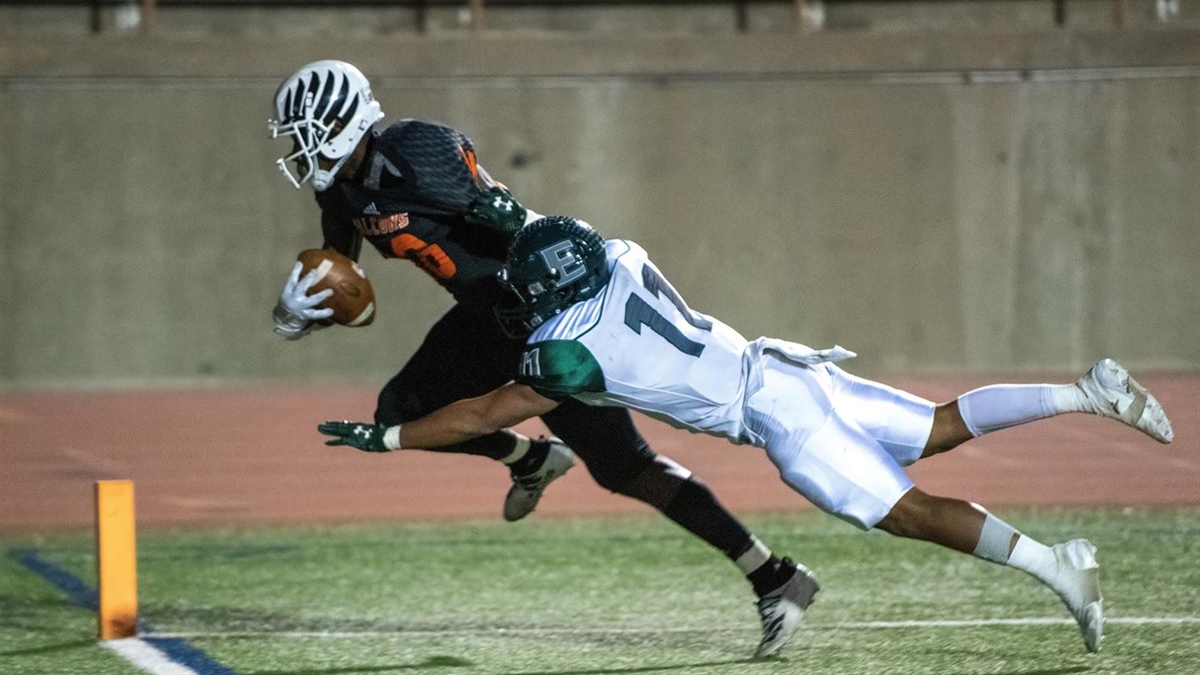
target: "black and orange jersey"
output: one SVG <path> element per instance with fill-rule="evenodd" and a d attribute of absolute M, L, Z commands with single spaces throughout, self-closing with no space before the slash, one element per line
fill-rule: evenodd
<path fill-rule="evenodd" d="M 384 257 L 410 259 L 454 295 L 456 301 L 473 308 L 489 308 L 500 291 L 494 277 L 503 263 L 512 236 L 467 222 L 462 218 L 472 200 L 495 183 L 477 163 L 472 143 L 466 135 L 448 127 L 415 120 L 403 120 L 369 136 L 366 158 L 351 179 L 338 180 L 326 190 L 315 194 L 321 210 L 325 244 L 357 259 L 362 240 L 370 242 Z"/>

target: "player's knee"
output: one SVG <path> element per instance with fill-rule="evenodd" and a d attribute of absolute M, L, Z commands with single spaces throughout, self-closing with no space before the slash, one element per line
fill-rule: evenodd
<path fill-rule="evenodd" d="M 604 486 L 612 491 L 644 502 L 660 510 L 666 510 L 686 483 L 693 482 L 701 489 L 708 490 L 704 485 L 693 479 L 690 471 L 667 457 L 655 456 L 652 461 L 645 464 L 638 472 L 619 484 L 615 482 Z"/>
<path fill-rule="evenodd" d="M 592 477 L 599 486 L 608 491 L 617 494 L 625 494 L 622 489 L 633 478 L 626 476 L 620 476 L 612 472 L 596 471 L 592 471 Z"/>
<path fill-rule="evenodd" d="M 938 505 L 937 499 L 913 487 L 891 509 L 888 513 L 876 526 L 880 529 L 893 535 L 906 538 L 923 539 L 929 524 L 933 518 Z"/>
<path fill-rule="evenodd" d="M 599 486 L 613 493 L 636 497 L 632 492 L 636 492 L 639 488 L 637 480 L 648 467 L 652 466 L 652 461 L 639 461 L 635 462 L 623 462 L 619 463 L 593 462 L 587 464 L 593 479 Z"/>
<path fill-rule="evenodd" d="M 635 442 L 614 445 L 598 443 L 587 436 L 576 433 L 563 434 L 550 427 L 552 431 L 569 444 L 579 458 L 583 460 L 596 483 L 603 488 L 613 493 L 630 496 L 629 491 L 637 491 L 639 487 L 636 481 L 647 471 L 653 471 L 658 457 L 643 440 L 639 439 Z"/>
<path fill-rule="evenodd" d="M 957 400 L 941 404 L 935 408 L 934 417 L 931 433 L 920 457 L 925 458 L 948 451 L 969 440 L 973 437 L 966 425 L 958 408 Z"/>
<path fill-rule="evenodd" d="M 864 531 L 868 531 L 877 525 L 879 518 L 878 510 L 867 508 L 860 504 L 854 503 L 838 503 L 834 502 L 822 507 L 825 512 Z"/>

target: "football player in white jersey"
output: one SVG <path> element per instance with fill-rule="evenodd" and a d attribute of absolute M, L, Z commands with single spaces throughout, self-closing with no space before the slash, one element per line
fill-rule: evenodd
<path fill-rule="evenodd" d="M 502 280 L 511 294 L 496 314 L 508 331 L 529 335 L 517 380 L 483 396 L 454 403 L 423 418 L 397 426 L 329 421 L 318 428 L 334 438 L 327 443 L 378 452 L 458 443 L 543 414 L 569 398 L 589 404 L 628 407 L 675 426 L 763 448 L 787 484 L 823 510 L 864 529 L 878 528 L 898 536 L 929 541 L 1027 572 L 1057 592 L 1077 622 L 1088 651 L 1099 651 L 1103 637 L 1103 610 L 1094 545 L 1082 538 L 1046 547 L 974 503 L 930 495 L 915 487 L 902 468 L 989 432 L 1068 412 L 1089 412 L 1119 420 L 1166 444 L 1174 440 L 1170 423 L 1158 401 L 1112 359 L 1102 360 L 1073 384 L 995 385 L 976 389 L 942 405 L 850 374 L 834 364 L 855 354 L 840 347 L 822 350 L 765 337 L 750 342 L 721 321 L 691 310 L 638 244 L 622 240 L 606 241 L 580 220 L 555 216 L 531 224 L 513 238 Z"/>

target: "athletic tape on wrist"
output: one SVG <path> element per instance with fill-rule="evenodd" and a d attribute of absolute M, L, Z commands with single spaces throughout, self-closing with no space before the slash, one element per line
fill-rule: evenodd
<path fill-rule="evenodd" d="M 401 448 L 400 437 L 401 425 L 398 424 L 387 428 L 383 437 L 384 446 L 390 450 L 400 450 Z"/>

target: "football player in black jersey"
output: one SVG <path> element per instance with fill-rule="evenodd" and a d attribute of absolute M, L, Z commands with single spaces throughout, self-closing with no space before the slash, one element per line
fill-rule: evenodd
<path fill-rule="evenodd" d="M 347 62 L 324 60 L 304 66 L 281 84 L 275 96 L 271 135 L 292 140 L 292 151 L 276 163 L 295 188 L 310 182 L 321 210 L 324 245 L 357 260 L 364 239 L 385 257 L 410 259 L 453 295 L 457 302 L 432 328 L 417 351 L 380 392 L 375 419 L 390 426 L 415 419 L 457 400 L 482 395 L 515 378 L 524 341 L 506 336 L 491 312 L 502 291 L 497 278 L 514 232 L 541 216 L 526 210 L 478 164 L 470 138 L 452 128 L 415 120 L 402 120 L 378 131 L 374 126 L 383 115 L 364 75 Z M 774 654 L 792 638 L 814 591 L 803 568 L 776 556 L 718 503 L 711 491 L 684 467 L 650 450 L 625 409 L 591 407 L 568 401 L 542 419 L 558 439 L 530 439 L 510 429 L 439 451 L 485 456 L 508 464 L 513 481 L 502 510 L 507 521 L 517 520 L 532 512 L 547 485 L 571 468 L 575 451 L 601 487 L 645 502 L 725 554 L 746 575 L 758 597 L 764 632 L 757 656 Z M 322 326 L 333 311 L 317 307 L 330 291 L 308 294 L 314 278 L 300 278 L 300 264 L 295 265 L 273 312 L 276 333 L 295 340 Z"/>

